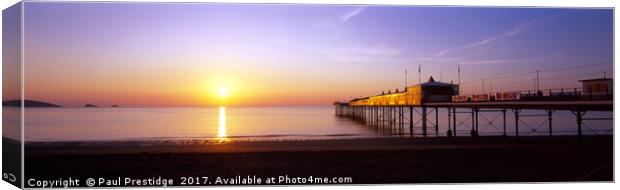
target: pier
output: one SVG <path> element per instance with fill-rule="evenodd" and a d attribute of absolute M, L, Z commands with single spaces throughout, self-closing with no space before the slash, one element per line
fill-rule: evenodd
<path fill-rule="evenodd" d="M 440 136 L 439 125 L 447 125 L 447 129 L 444 134 L 449 137 L 455 137 L 465 130 L 469 136 L 476 137 L 480 135 L 480 126 L 491 127 L 500 130 L 502 136 L 508 136 L 507 129 L 507 117 L 514 117 L 514 137 L 518 138 L 521 133 L 537 132 L 538 128 L 547 127 L 547 134 L 551 140 L 553 136 L 554 116 L 555 111 L 568 111 L 572 112 L 577 129 L 577 136 L 581 140 L 584 134 L 585 121 L 602 120 L 613 120 L 613 117 L 599 117 L 586 115 L 590 112 L 595 111 L 613 112 L 613 91 L 611 85 L 603 89 L 594 90 L 587 88 L 561 89 L 533 92 L 511 92 L 513 99 L 507 99 L 501 94 L 488 94 L 468 96 L 458 95 L 458 85 L 434 82 L 431 77 L 430 82 L 406 88 L 404 92 L 390 93 L 374 96 L 354 99 L 347 102 L 334 102 L 336 116 L 351 119 L 378 130 L 395 130 L 402 131 L 408 129 L 410 136 L 420 136 L 425 137 L 433 135 Z M 544 126 L 540 125 L 532 127 L 525 124 L 526 118 L 545 118 Z M 443 89 L 442 93 L 431 93 L 438 92 L 438 86 L 453 88 L 453 92 L 448 92 Z M 539 110 L 540 114 L 528 114 L 521 112 L 525 110 Z M 447 119 L 440 120 L 439 116 L 440 112 L 447 113 Z M 457 120 L 457 116 L 468 117 L 467 121 Z M 494 113 L 495 117 L 489 119 L 484 115 Z M 522 127 L 528 127 L 531 131 L 523 131 Z M 447 93 L 448 99 L 443 93 Z"/>

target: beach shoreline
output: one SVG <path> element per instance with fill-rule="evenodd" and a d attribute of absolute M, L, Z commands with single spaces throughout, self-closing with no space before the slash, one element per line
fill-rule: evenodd
<path fill-rule="evenodd" d="M 30 155 L 75 154 L 116 154 L 139 153 L 228 153 L 251 152 L 280 152 L 285 151 L 289 152 L 304 151 L 343 151 L 408 150 L 433 149 L 460 149 L 509 147 L 520 148 L 526 148 L 536 146 L 567 146 L 606 142 L 614 137 L 610 135 L 594 136 L 585 136 L 585 140 L 580 142 L 578 136 L 556 136 L 552 137 L 542 136 L 508 137 L 496 136 L 464 137 L 430 137 L 426 138 L 414 137 L 387 137 L 332 139 L 298 139 L 241 140 L 221 139 L 214 138 L 206 139 L 183 138 L 173 139 L 113 140 L 89 141 L 37 141 L 25 142 L 26 150 Z"/>
<path fill-rule="evenodd" d="M 156 141 L 139 143 L 135 142 L 68 142 L 26 143 L 26 179 L 31 178 L 43 179 L 63 177 L 68 178 L 102 177 L 113 178 L 118 176 L 135 177 L 163 176 L 177 179 L 184 176 L 219 176 L 224 177 L 247 176 L 308 176 L 351 177 L 354 184 L 398 183 L 461 183 L 484 182 L 564 182 L 587 181 L 613 181 L 613 136 L 586 136 L 580 142 L 576 136 L 558 136 L 552 138 L 541 136 L 537 137 L 520 137 L 518 141 L 513 137 L 405 138 L 382 138 L 303 141 L 233 142 L 218 144 L 202 144 L 198 141 Z"/>

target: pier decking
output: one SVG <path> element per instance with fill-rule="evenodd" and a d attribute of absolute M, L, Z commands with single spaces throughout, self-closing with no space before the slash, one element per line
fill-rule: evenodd
<path fill-rule="evenodd" d="M 502 136 L 507 136 L 506 129 L 506 112 L 512 112 L 514 117 L 515 136 L 519 137 L 519 123 L 523 118 L 532 117 L 546 117 L 548 125 L 548 135 L 551 139 L 553 135 L 553 112 L 560 110 L 564 110 L 571 111 L 575 116 L 575 120 L 577 127 L 577 135 L 581 139 L 583 134 L 582 130 L 584 121 L 591 120 L 613 120 L 613 118 L 586 117 L 587 111 L 613 111 L 613 101 L 609 95 L 609 99 L 581 100 L 571 100 L 551 101 L 554 99 L 546 98 L 542 101 L 531 100 L 515 101 L 462 102 L 431 102 L 414 105 L 351 105 L 347 103 L 335 103 L 335 113 L 337 116 L 350 118 L 370 126 L 375 126 L 391 128 L 402 128 L 408 125 L 409 129 L 409 134 L 414 135 L 414 125 L 421 124 L 422 136 L 427 137 L 429 128 L 434 129 L 434 133 L 439 133 L 439 109 L 446 109 L 448 118 L 447 122 L 448 128 L 446 135 L 450 137 L 457 135 L 456 130 L 457 122 L 456 115 L 471 115 L 471 126 L 470 135 L 475 137 L 479 135 L 479 116 L 485 112 L 497 112 L 502 114 L 503 122 L 499 125 L 503 130 Z M 523 110 L 544 110 L 546 114 L 529 115 L 520 113 Z M 414 114 L 421 119 L 417 123 L 413 121 Z M 464 109 L 472 111 L 461 111 Z"/>

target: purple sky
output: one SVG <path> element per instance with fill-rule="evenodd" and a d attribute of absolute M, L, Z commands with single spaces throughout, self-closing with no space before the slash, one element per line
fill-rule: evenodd
<path fill-rule="evenodd" d="M 225 78 L 235 91 L 240 104 L 270 105 L 279 102 L 286 104 L 328 104 L 332 101 L 376 94 L 384 90 L 404 87 L 404 69 L 409 71 L 409 84 L 418 83 L 418 66 L 421 65 L 423 82 L 432 74 L 436 80 L 457 82 L 457 65 L 461 64 L 463 93 L 479 93 L 482 87 L 480 79 L 485 78 L 485 91 L 532 89 L 536 70 L 541 70 L 541 88 L 570 88 L 579 86 L 576 80 L 602 77 L 605 70 L 612 77 L 613 45 L 613 9 L 493 8 L 389 6 L 279 5 L 208 4 L 86 3 L 39 3 L 27 2 L 25 6 L 26 96 L 35 99 L 51 100 L 62 104 L 79 105 L 86 101 L 105 104 L 110 103 L 145 105 L 192 105 L 170 97 L 197 98 L 203 85 L 210 85 L 213 78 Z M 491 80 L 490 78 L 507 75 L 517 76 Z M 563 68 L 576 68 L 557 71 Z"/>

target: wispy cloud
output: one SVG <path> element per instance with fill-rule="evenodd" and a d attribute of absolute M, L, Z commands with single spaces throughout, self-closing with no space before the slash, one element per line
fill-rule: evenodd
<path fill-rule="evenodd" d="M 534 25 L 539 23 L 553 18 L 560 14 L 556 14 L 529 21 L 515 26 L 509 30 L 503 32 L 494 36 L 489 37 L 472 43 L 457 47 L 441 50 L 432 56 L 435 57 L 443 56 L 447 54 L 464 50 L 469 49 L 476 48 L 494 42 L 511 37 L 515 36 L 524 32 L 531 29 Z"/>
<path fill-rule="evenodd" d="M 328 29 L 337 27 L 342 25 L 346 23 L 355 17 L 363 13 L 367 8 L 362 6 L 357 6 L 359 7 L 354 7 L 339 14 L 319 21 L 314 24 L 314 27 L 318 29 Z"/>
<path fill-rule="evenodd" d="M 357 7 L 343 14 L 339 17 L 339 20 L 341 24 L 346 22 L 352 18 L 358 15 L 364 11 L 365 11 L 366 7 Z"/>

